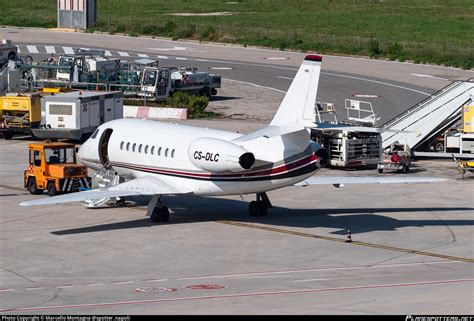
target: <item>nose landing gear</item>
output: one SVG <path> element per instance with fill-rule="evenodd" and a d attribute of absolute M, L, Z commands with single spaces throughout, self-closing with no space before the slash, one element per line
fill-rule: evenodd
<path fill-rule="evenodd" d="M 266 216 L 268 212 L 268 209 L 270 209 L 273 207 L 266 193 L 264 192 L 262 193 L 257 193 L 256 196 L 256 201 L 251 201 L 249 204 L 249 212 L 250 216 Z"/>

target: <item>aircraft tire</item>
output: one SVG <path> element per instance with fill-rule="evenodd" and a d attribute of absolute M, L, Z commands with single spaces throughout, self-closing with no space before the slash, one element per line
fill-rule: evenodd
<path fill-rule="evenodd" d="M 257 202 L 255 201 L 251 201 L 249 204 L 249 212 L 250 216 L 259 216 L 259 207 Z"/>
<path fill-rule="evenodd" d="M 259 202 L 257 203 L 258 207 L 258 216 L 266 216 L 268 213 L 268 208 L 266 204 L 264 203 L 266 202 Z"/>
<path fill-rule="evenodd" d="M 159 209 L 159 216 L 160 222 L 168 222 L 169 220 L 169 211 L 168 207 L 164 206 Z"/>

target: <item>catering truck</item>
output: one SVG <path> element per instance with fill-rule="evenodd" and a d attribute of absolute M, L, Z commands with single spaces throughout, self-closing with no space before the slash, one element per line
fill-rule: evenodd
<path fill-rule="evenodd" d="M 43 97 L 41 101 L 43 118 L 40 128 L 31 130 L 35 136 L 42 139 L 69 139 L 80 140 L 88 135 L 93 133 L 96 128 L 105 122 L 123 117 L 123 96 L 122 92 L 90 91 L 75 91 L 58 95 Z"/>

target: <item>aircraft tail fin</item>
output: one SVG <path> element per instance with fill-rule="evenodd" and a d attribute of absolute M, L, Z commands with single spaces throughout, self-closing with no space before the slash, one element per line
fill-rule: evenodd
<path fill-rule="evenodd" d="M 322 57 L 317 55 L 307 55 L 300 67 L 274 117 L 270 124 L 274 126 L 280 126 L 292 123 L 297 123 L 304 124 L 310 122 L 314 122 L 314 111 L 319 80 L 321 68 Z"/>

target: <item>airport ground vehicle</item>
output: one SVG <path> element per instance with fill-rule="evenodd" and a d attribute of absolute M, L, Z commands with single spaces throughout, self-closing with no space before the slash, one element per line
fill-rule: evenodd
<path fill-rule="evenodd" d="M 74 91 L 58 95 L 50 96 L 46 96 L 41 99 L 41 110 L 44 115 L 40 127 L 32 129 L 32 133 L 37 137 L 43 139 L 72 139 L 79 140 L 92 133 L 97 127 L 105 122 L 123 117 L 123 97 L 122 92 L 90 91 Z"/>
<path fill-rule="evenodd" d="M 14 46 L 10 40 L 3 39 L 1 44 L 0 42 L 0 66 L 4 65 L 5 64 L 10 60 L 16 60 L 18 53 L 18 49 L 15 45 Z"/>
<path fill-rule="evenodd" d="M 199 72 L 194 68 L 167 68 L 145 67 L 141 74 L 140 85 L 140 89 L 136 96 L 146 99 L 157 101 L 161 101 L 165 100 L 176 91 L 183 91 L 193 95 L 205 96 L 209 97 L 217 93 L 217 88 L 220 88 L 221 82 L 221 76 L 212 74 L 205 72 Z"/>
<path fill-rule="evenodd" d="M 400 170 L 404 173 L 408 172 L 410 168 L 411 162 L 411 153 L 408 145 L 396 143 L 392 143 L 392 144 L 383 150 L 383 154 L 380 161 L 377 166 L 378 172 L 381 173 L 385 170 Z"/>
<path fill-rule="evenodd" d="M 467 172 L 469 172 L 474 173 L 474 161 L 470 160 L 457 160 L 453 153 L 452 156 L 454 160 L 457 163 L 459 172 L 462 176 L 462 178 L 463 180 L 466 173 Z"/>
<path fill-rule="evenodd" d="M 18 95 L 9 95 L 0 97 L 0 131 L 3 135 L 5 139 L 11 139 L 16 134 L 31 134 L 31 128 L 38 128 L 41 122 L 41 108 L 40 93 L 30 93 L 32 94 Z"/>
<path fill-rule="evenodd" d="M 29 144 L 29 169 L 24 171 L 24 186 L 32 194 L 41 194 L 45 189 L 50 197 L 61 193 L 78 191 L 81 187 L 87 189 L 91 187 L 91 178 L 87 176 L 87 167 L 82 165 L 78 165 L 76 159 L 76 152 L 74 144 L 58 142 L 45 142 L 41 143 L 33 143 Z"/>
<path fill-rule="evenodd" d="M 121 64 L 120 59 L 109 59 L 105 58 L 105 52 L 101 50 L 78 50 L 76 54 L 60 56 L 57 62 L 58 66 L 64 66 L 69 68 L 58 69 L 55 78 L 73 82 L 103 82 L 114 81 L 118 72 L 121 70 Z"/>
<path fill-rule="evenodd" d="M 311 139 L 325 147 L 329 154 L 328 165 L 341 168 L 353 168 L 365 166 L 374 166 L 379 162 L 381 151 L 381 136 L 379 132 L 376 128 L 366 126 L 369 121 L 372 126 L 375 124 L 375 114 L 370 104 L 370 113 L 366 118 L 359 115 L 351 117 L 352 105 L 356 104 L 358 106 L 364 102 L 351 100 L 352 104 L 349 105 L 346 99 L 347 122 L 339 123 L 335 111 L 334 103 L 316 102 L 315 111 L 315 121 L 319 126 L 311 130 Z M 356 110 L 360 113 L 360 109 Z"/>

